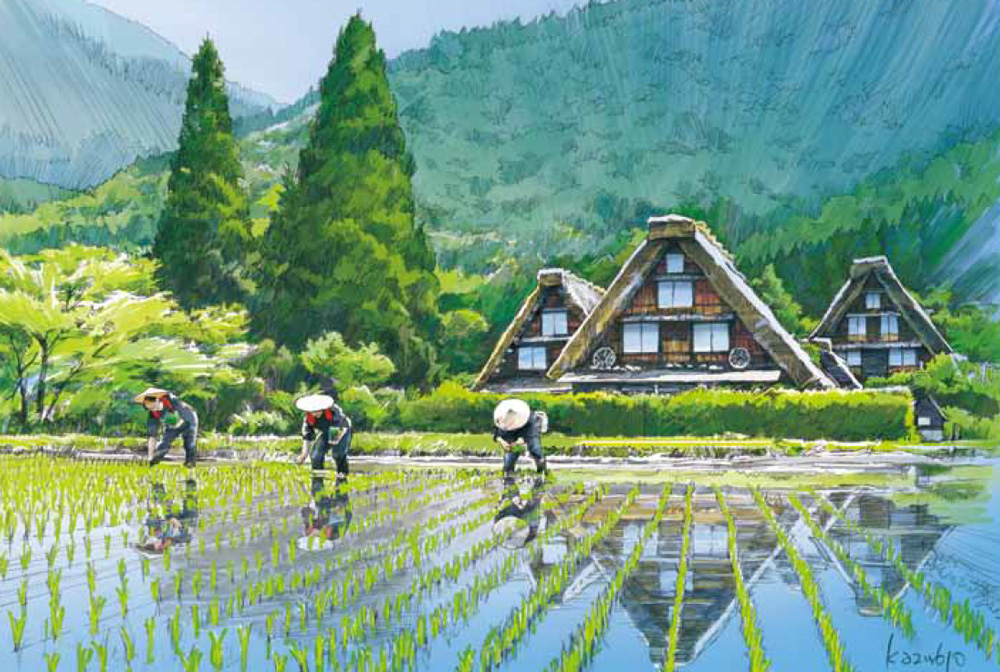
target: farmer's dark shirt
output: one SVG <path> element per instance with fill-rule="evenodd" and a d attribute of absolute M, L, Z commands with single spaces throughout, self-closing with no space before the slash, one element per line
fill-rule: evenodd
<path fill-rule="evenodd" d="M 161 411 L 148 411 L 147 431 L 148 437 L 157 437 L 167 415 L 177 415 L 184 425 L 179 429 L 184 430 L 197 426 L 198 422 L 197 415 L 192 407 L 171 393 L 167 396 Z"/>
<path fill-rule="evenodd" d="M 493 440 L 495 441 L 499 438 L 504 440 L 507 444 L 514 444 L 517 440 L 522 439 L 527 444 L 535 429 L 535 415 L 532 413 L 528 422 L 520 428 L 515 430 L 504 430 L 494 427 Z"/>
<path fill-rule="evenodd" d="M 331 428 L 350 428 L 351 424 L 350 421 L 340 408 L 336 404 L 333 408 L 315 413 L 307 413 L 303 421 L 302 428 L 302 436 L 304 440 L 313 441 L 316 437 L 316 431 L 326 433 L 328 440 Z"/>

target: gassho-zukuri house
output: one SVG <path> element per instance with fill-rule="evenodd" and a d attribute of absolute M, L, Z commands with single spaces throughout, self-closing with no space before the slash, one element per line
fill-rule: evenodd
<path fill-rule="evenodd" d="M 514 319 L 501 336 L 486 364 L 473 384 L 473 389 L 507 393 L 534 391 L 569 391 L 569 386 L 563 386 L 547 377 L 546 373 L 580 325 L 599 302 L 604 293 L 603 289 L 563 269 L 541 269 L 537 276 L 537 286 L 522 304 Z"/>
<path fill-rule="evenodd" d="M 885 256 L 855 259 L 850 270 L 849 278 L 836 295 L 821 321 L 811 335 L 810 339 L 829 339 L 834 351 L 844 359 L 853 373 L 862 383 L 867 379 L 921 368 L 937 354 L 954 354 L 952 349 L 934 325 L 929 316 L 898 279 Z"/>
<path fill-rule="evenodd" d="M 705 224 L 677 215 L 649 218 L 649 233 L 625 264 L 603 296 L 578 327 L 548 371 L 548 379 L 575 392 L 603 389 L 632 393 L 668 394 L 699 386 L 763 387 L 783 383 L 802 389 L 831 389 L 837 386 L 812 360 L 797 340 L 784 329 L 768 306 L 759 298 Z"/>

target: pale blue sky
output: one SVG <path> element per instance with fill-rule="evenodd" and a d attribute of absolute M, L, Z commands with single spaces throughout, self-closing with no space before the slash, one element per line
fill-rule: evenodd
<path fill-rule="evenodd" d="M 360 8 L 364 17 L 373 22 L 381 45 L 390 58 L 408 49 L 426 46 L 433 35 L 441 30 L 488 25 L 499 19 L 521 18 L 528 20 L 553 10 L 562 14 L 581 2 L 576 0 L 335 0 L 90 0 L 117 13 L 142 23 L 178 45 L 185 53 L 192 54 L 205 33 L 210 33 L 220 50 L 229 78 L 271 95 L 283 102 L 291 102 L 319 80 L 329 61 L 337 32 L 350 15 Z"/>

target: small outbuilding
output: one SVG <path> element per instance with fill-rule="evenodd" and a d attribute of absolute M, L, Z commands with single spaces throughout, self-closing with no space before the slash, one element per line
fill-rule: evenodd
<path fill-rule="evenodd" d="M 915 423 L 922 440 L 930 442 L 936 442 L 943 441 L 945 437 L 944 431 L 947 417 L 934 398 L 929 395 L 923 395 L 916 398 L 914 404 L 914 411 Z"/>

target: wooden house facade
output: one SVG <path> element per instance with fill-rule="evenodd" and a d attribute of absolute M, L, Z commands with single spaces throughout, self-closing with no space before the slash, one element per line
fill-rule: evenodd
<path fill-rule="evenodd" d="M 926 312 L 900 282 L 885 256 L 856 259 L 852 265 L 849 278 L 835 297 L 820 323 L 811 335 L 811 339 L 829 339 L 835 351 L 844 359 L 854 375 L 862 382 L 873 377 L 885 377 L 896 373 L 920 369 L 937 354 L 953 352 Z"/>
<path fill-rule="evenodd" d="M 537 276 L 537 286 L 522 304 L 516 316 L 500 338 L 487 362 L 476 379 L 472 389 L 509 393 L 525 391 L 568 391 L 568 387 L 559 385 L 546 376 L 548 369 L 561 353 L 563 348 L 602 297 L 604 290 L 564 269 L 541 269 Z"/>
<path fill-rule="evenodd" d="M 611 389 L 633 393 L 671 393 L 697 386 L 757 387 L 783 382 L 803 388 L 831 388 L 836 386 L 809 357 L 797 341 L 788 334 L 734 266 L 733 261 L 703 223 L 675 215 L 649 219 L 649 236 L 634 252 L 599 303 L 581 325 L 548 372 L 548 377 L 577 391 Z"/>

